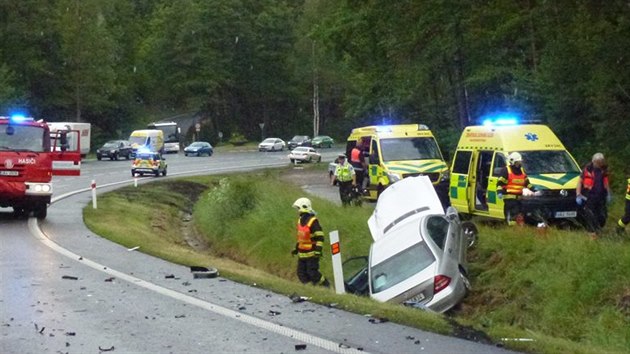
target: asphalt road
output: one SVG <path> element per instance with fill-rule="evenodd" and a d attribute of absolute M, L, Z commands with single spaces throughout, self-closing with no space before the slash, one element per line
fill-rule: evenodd
<path fill-rule="evenodd" d="M 98 194 L 133 182 L 128 161 L 104 161 L 84 161 L 81 177 L 60 177 L 54 179 L 55 199 L 49 210 L 47 219 L 38 223 L 36 219 L 15 219 L 9 209 L 0 209 L 0 353 L 189 353 L 258 352 L 281 353 L 299 351 L 303 353 L 335 352 L 410 353 L 506 353 L 502 348 L 434 334 L 390 323 L 372 323 L 369 317 L 307 302 L 293 302 L 288 297 L 221 278 L 209 279 L 193 279 L 189 268 L 172 264 L 110 242 L 90 232 L 82 222 L 82 208 L 92 203 L 90 184 L 95 179 Z M 168 179 L 180 175 L 222 173 L 288 165 L 286 153 L 262 153 L 248 152 L 217 154 L 209 158 L 168 155 Z M 336 151 L 325 151 L 323 161 L 327 163 L 334 158 Z M 155 182 L 155 177 L 143 177 L 137 183 Z"/>

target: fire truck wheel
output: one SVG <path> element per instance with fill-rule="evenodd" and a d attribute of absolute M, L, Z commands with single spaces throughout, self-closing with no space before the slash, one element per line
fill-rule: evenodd
<path fill-rule="evenodd" d="M 47 205 L 43 204 L 38 206 L 33 210 L 33 215 L 37 218 L 41 220 L 45 219 L 47 215 Z"/>
<path fill-rule="evenodd" d="M 15 207 L 13 208 L 15 217 L 19 219 L 25 218 L 29 217 L 28 216 L 29 211 L 24 208 Z"/>

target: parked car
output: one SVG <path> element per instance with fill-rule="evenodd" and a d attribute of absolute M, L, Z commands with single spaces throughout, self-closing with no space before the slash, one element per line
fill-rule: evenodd
<path fill-rule="evenodd" d="M 334 144 L 334 140 L 331 137 L 323 135 L 318 135 L 311 140 L 311 145 L 314 147 L 319 148 L 323 148 L 327 147 L 328 148 L 332 148 Z"/>
<path fill-rule="evenodd" d="M 107 141 L 104 145 L 96 150 L 96 156 L 99 161 L 106 157 L 112 160 L 117 160 L 124 157 L 128 160 L 130 159 L 132 152 L 132 147 L 129 141 L 125 140 L 110 140 L 112 141 Z"/>
<path fill-rule="evenodd" d="M 184 153 L 186 157 L 190 155 L 195 156 L 200 156 L 205 155 L 209 156 L 209 157 L 213 155 L 213 148 L 211 144 L 207 142 L 197 141 L 192 143 L 184 148 Z"/>
<path fill-rule="evenodd" d="M 288 157 L 292 163 L 296 162 L 321 162 L 321 154 L 317 152 L 314 148 L 310 147 L 297 147 L 289 153 Z"/>
<path fill-rule="evenodd" d="M 475 242 L 477 231 L 475 225 L 469 222 L 461 222 L 455 209 L 450 207 L 445 212 L 428 176 L 407 177 L 392 185 L 381 193 L 374 212 L 367 222 L 374 241 L 371 246 L 369 257 L 356 257 L 351 259 L 355 264 L 344 273 L 350 275 L 345 277 L 347 291 L 359 294 L 368 295 L 377 301 L 399 303 L 414 307 L 442 313 L 457 305 L 463 299 L 470 288 L 466 259 L 467 249 Z M 362 267 L 361 262 L 367 263 Z"/>
<path fill-rule="evenodd" d="M 311 141 L 309 136 L 303 135 L 295 135 L 288 143 L 288 147 L 291 151 L 292 150 L 299 146 L 311 146 Z"/>
<path fill-rule="evenodd" d="M 161 175 L 166 176 L 167 174 L 167 164 L 165 160 L 160 153 L 156 152 L 150 152 L 138 151 L 132 163 L 131 172 L 132 177 L 135 177 L 137 175 L 143 176 L 145 174 L 152 174 L 157 177 Z"/>
<path fill-rule="evenodd" d="M 282 151 L 286 148 L 286 144 L 282 139 L 276 138 L 267 138 L 259 144 L 259 151 Z"/>

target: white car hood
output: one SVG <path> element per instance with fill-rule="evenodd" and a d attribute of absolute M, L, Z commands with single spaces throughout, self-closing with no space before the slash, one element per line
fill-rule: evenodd
<path fill-rule="evenodd" d="M 426 215 L 433 214 L 439 214 L 444 215 L 444 210 L 428 176 L 418 176 L 416 177 L 407 177 L 391 185 L 381 193 L 378 199 L 376 207 L 372 215 L 368 220 L 368 224 L 373 240 L 376 241 L 382 238 L 388 230 L 398 223 L 412 215 L 416 218 Z"/>

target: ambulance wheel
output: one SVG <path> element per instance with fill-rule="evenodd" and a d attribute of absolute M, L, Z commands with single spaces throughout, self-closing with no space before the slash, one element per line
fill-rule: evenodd
<path fill-rule="evenodd" d="M 33 210 L 33 214 L 37 219 L 42 220 L 46 218 L 47 214 L 47 205 L 45 204 L 40 204 Z"/>
<path fill-rule="evenodd" d="M 155 177 L 159 177 L 160 175 L 160 174 L 159 170 L 158 170 L 154 172 Z"/>

